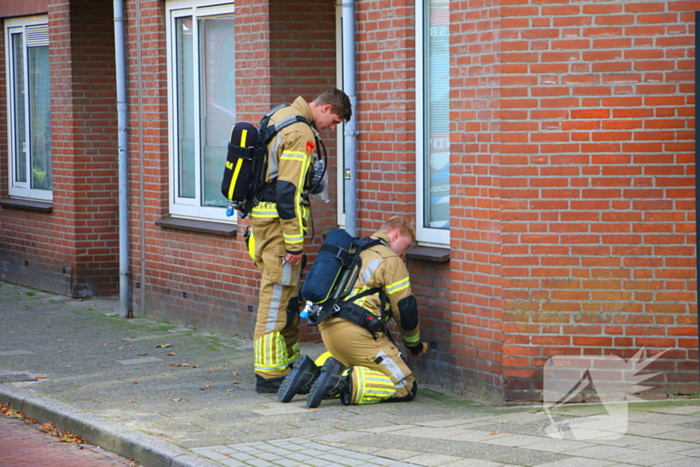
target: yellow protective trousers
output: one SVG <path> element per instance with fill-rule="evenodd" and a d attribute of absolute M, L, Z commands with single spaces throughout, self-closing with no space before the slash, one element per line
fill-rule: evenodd
<path fill-rule="evenodd" d="M 415 380 L 410 369 L 401 357 L 400 352 L 386 335 L 379 333 L 376 341 L 366 329 L 341 318 L 329 317 L 318 325 L 325 346 L 338 361 L 354 369 L 351 373 L 353 384 L 352 404 L 366 404 L 384 401 L 407 401 L 413 399 L 416 389 Z"/>
<path fill-rule="evenodd" d="M 301 265 L 294 266 L 283 261 L 286 253 L 281 224 L 277 218 L 259 218 L 251 217 L 252 233 L 254 240 L 254 259 L 261 274 L 261 281 L 256 324 L 254 333 L 255 373 L 266 379 L 276 378 L 286 376 L 290 371 L 289 365 L 300 356 L 298 322 L 299 323 L 297 298 L 299 294 Z"/>

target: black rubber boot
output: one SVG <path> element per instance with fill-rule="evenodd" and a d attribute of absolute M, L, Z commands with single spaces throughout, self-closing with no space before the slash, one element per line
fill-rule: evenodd
<path fill-rule="evenodd" d="M 286 376 L 277 394 L 280 402 L 286 403 L 291 401 L 296 394 L 305 394 L 309 393 L 311 386 L 318 376 L 320 372 L 320 368 L 315 363 L 312 359 L 303 354 L 295 363 L 290 374 Z"/>
<path fill-rule="evenodd" d="M 352 404 L 353 391 L 352 378 L 353 367 L 349 367 L 348 374 L 342 377 L 340 393 L 341 395 L 341 404 L 346 406 Z"/>
<path fill-rule="evenodd" d="M 342 377 L 342 373 L 347 368 L 333 357 L 329 357 L 326 361 L 321 369 L 321 373 L 313 384 L 310 390 L 309 396 L 307 400 L 307 407 L 312 408 L 318 407 L 323 399 L 327 397 L 332 397 L 342 393 L 344 389 L 347 389 L 347 378 Z"/>
<path fill-rule="evenodd" d="M 256 374 L 256 393 L 277 393 L 285 377 L 282 377 L 266 379 Z"/>

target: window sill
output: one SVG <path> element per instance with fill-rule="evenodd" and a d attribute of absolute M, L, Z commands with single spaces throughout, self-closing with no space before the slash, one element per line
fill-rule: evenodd
<path fill-rule="evenodd" d="M 154 223 L 159 227 L 164 228 L 210 234 L 233 237 L 237 236 L 238 226 L 235 224 L 206 221 L 180 218 L 166 217 Z"/>
<path fill-rule="evenodd" d="M 0 205 L 4 208 L 27 210 L 32 211 L 50 213 L 53 211 L 53 204 L 52 202 L 21 199 L 9 198 L 0 199 Z"/>
<path fill-rule="evenodd" d="M 407 258 L 412 259 L 433 262 L 448 262 L 450 259 L 450 248 L 445 248 L 422 246 L 418 246 L 416 247 L 412 247 L 407 250 L 405 254 Z"/>

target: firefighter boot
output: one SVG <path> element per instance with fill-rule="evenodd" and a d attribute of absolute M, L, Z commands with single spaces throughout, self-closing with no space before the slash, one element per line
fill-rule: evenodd
<path fill-rule="evenodd" d="M 332 397 L 343 394 L 349 390 L 348 377 L 342 374 L 347 368 L 333 357 L 329 357 L 324 364 L 318 377 L 311 387 L 307 401 L 307 407 L 312 408 L 318 407 L 323 399 L 327 397 Z"/>
<path fill-rule="evenodd" d="M 277 394 L 278 401 L 285 403 L 290 402 L 296 394 L 307 394 L 320 372 L 320 368 L 315 363 L 312 359 L 305 355 L 296 361 L 290 374 L 286 376 Z"/>
<path fill-rule="evenodd" d="M 256 374 L 256 389 L 255 387 L 257 393 L 277 393 L 282 383 L 285 378 L 284 376 L 275 378 L 266 379 Z"/>

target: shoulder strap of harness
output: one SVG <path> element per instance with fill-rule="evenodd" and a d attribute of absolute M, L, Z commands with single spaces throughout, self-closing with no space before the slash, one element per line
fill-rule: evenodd
<path fill-rule="evenodd" d="M 279 110 L 287 106 L 283 104 L 281 104 L 271 110 L 261 119 L 258 130 L 262 141 L 266 146 L 274 138 L 279 131 L 288 126 L 301 121 L 311 127 L 311 123 L 304 117 L 299 115 L 295 115 L 280 121 L 271 126 L 267 126 L 272 115 Z"/>

